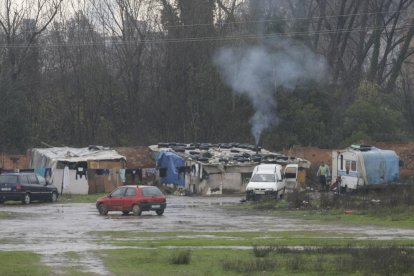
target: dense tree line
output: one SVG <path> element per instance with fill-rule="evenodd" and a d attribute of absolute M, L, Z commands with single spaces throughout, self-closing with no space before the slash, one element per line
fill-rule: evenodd
<path fill-rule="evenodd" d="M 115 146 L 147 145 L 163 141 L 198 142 L 229 142 L 260 143 L 267 148 L 277 149 L 295 144 L 324 147 L 341 147 L 354 143 L 413 139 L 414 130 L 413 51 L 414 20 L 411 15 L 414 7 L 413 0 L 140 0 L 43 0 L 17 1 L 5 0 L 0 8 L 0 143 L 2 152 L 20 152 L 30 147 L 53 146 L 85 146 L 91 144 Z"/>

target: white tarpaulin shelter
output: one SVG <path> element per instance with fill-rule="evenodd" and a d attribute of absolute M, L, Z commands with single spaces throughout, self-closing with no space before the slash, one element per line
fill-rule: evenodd
<path fill-rule="evenodd" d="M 51 168 L 52 174 L 51 181 L 59 190 L 61 193 L 63 174 L 63 167 L 58 167 L 58 163 L 75 163 L 92 161 L 117 160 L 126 160 L 126 158 L 113 149 L 99 146 L 89 146 L 91 147 L 79 148 L 62 147 L 44 148 L 35 148 L 31 150 L 31 168 L 35 169 L 42 168 Z M 86 178 L 76 177 L 76 173 L 74 170 L 70 170 L 70 179 L 68 187 L 63 189 L 63 193 L 82 194 L 88 194 L 88 182 Z"/>

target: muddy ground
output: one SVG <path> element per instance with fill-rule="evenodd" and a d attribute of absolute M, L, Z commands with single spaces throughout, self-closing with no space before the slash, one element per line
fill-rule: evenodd
<path fill-rule="evenodd" d="M 123 215 L 119 212 L 110 212 L 108 216 L 100 216 L 93 203 L 58 204 L 34 203 L 29 206 L 19 205 L 0 205 L 0 210 L 11 214 L 10 218 L 0 220 L 0 251 L 32 251 L 43 255 L 43 262 L 54 267 L 71 266 L 83 267 L 85 271 L 91 272 L 100 275 L 109 275 L 102 264 L 100 259 L 93 255 L 89 250 L 116 248 L 110 245 L 99 243 L 100 238 L 94 235 L 93 231 L 131 231 L 131 236 L 136 237 L 140 232 L 163 231 L 201 231 L 205 232 L 226 231 L 287 231 L 291 230 L 318 231 L 325 231 L 350 234 L 355 233 L 359 236 L 371 239 L 391 239 L 395 238 L 414 239 L 414 229 L 395 229 L 370 226 L 329 225 L 313 224 L 305 219 L 295 219 L 269 216 L 259 211 L 229 208 L 221 208 L 227 205 L 242 204 L 239 197 L 187 197 L 169 196 L 168 201 L 168 206 L 163 216 L 158 216 L 153 212 L 143 212 L 142 216 Z M 83 257 L 71 261 L 64 255 L 69 252 L 76 252 Z"/>

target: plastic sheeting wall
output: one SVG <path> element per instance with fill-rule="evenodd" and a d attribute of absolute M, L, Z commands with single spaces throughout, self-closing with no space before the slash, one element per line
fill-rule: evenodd
<path fill-rule="evenodd" d="M 79 176 L 76 180 L 76 170 L 69 170 L 70 178 L 70 180 L 69 187 L 63 189 L 63 194 L 81 194 L 85 195 L 88 194 L 89 188 L 88 182 L 86 178 L 85 177 L 79 178 Z M 58 188 L 59 194 L 61 194 L 62 189 L 63 169 L 55 169 L 53 174 L 53 178 L 52 180 L 54 185 Z"/>
<path fill-rule="evenodd" d="M 361 152 L 363 157 L 368 184 L 373 185 L 383 184 L 393 182 L 399 180 L 399 162 L 400 160 L 398 156 L 394 151 L 388 150 L 381 150 L 374 147 L 371 151 Z"/>

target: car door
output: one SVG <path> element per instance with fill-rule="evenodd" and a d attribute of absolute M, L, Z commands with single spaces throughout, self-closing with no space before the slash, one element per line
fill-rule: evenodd
<path fill-rule="evenodd" d="M 43 188 L 40 184 L 35 174 L 28 174 L 27 177 L 29 184 L 30 187 L 32 200 L 42 200 L 44 199 L 44 195 Z"/>
<path fill-rule="evenodd" d="M 27 175 L 25 174 L 21 174 L 23 175 L 18 175 L 18 183 L 22 184 L 21 185 L 21 192 L 25 193 L 28 192 L 32 195 L 32 199 L 34 197 L 35 199 L 36 195 L 36 192 L 34 188 L 36 187 L 32 187 L 29 180 Z"/>
<path fill-rule="evenodd" d="M 122 211 L 123 209 L 123 201 L 125 196 L 126 188 L 124 187 L 119 187 L 110 194 L 106 203 L 107 205 L 109 210 L 116 211 Z"/>
<path fill-rule="evenodd" d="M 139 201 L 137 190 L 135 187 L 130 187 L 128 188 L 127 188 L 123 202 L 123 210 L 131 210 L 133 205 Z"/>

